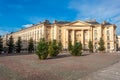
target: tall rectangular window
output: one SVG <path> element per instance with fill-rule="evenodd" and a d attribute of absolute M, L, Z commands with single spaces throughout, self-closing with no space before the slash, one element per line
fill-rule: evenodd
<path fill-rule="evenodd" d="M 107 35 L 109 35 L 110 34 L 108 29 L 107 31 Z"/>
<path fill-rule="evenodd" d="M 59 30 L 59 34 L 61 34 L 61 30 Z"/>
<path fill-rule="evenodd" d="M 107 49 L 110 49 L 110 43 L 107 43 Z"/>
<path fill-rule="evenodd" d="M 97 36 L 97 30 L 94 30 L 94 35 Z"/>
<path fill-rule="evenodd" d="M 59 40 L 61 40 L 61 35 L 59 35 Z"/>
<path fill-rule="evenodd" d="M 94 40 L 97 40 L 97 30 L 94 30 Z"/>
<path fill-rule="evenodd" d="M 107 40 L 110 40 L 110 38 L 111 37 L 107 36 Z"/>

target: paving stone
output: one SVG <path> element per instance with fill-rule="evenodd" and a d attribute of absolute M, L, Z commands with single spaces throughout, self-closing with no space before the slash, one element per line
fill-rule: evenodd
<path fill-rule="evenodd" d="M 98 71 L 88 76 L 87 76 L 85 80 L 120 80 L 120 62 L 119 62 L 115 64 L 110 66 L 111 67 L 108 67 L 103 70 Z"/>

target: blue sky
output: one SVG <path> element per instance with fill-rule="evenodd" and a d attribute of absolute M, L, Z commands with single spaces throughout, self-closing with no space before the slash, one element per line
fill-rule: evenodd
<path fill-rule="evenodd" d="M 50 20 L 51 22 L 55 20 L 65 20 L 69 21 L 80 20 L 85 21 L 83 20 L 95 19 L 99 22 L 101 23 L 102 21 L 106 20 L 112 23 L 117 25 L 117 34 L 120 34 L 120 0 L 0 0 L 0 34 L 4 34 L 10 32 L 19 30 L 19 29 L 24 27 L 28 27 L 32 24 L 36 24 L 37 23 L 45 20 L 46 19 Z"/>

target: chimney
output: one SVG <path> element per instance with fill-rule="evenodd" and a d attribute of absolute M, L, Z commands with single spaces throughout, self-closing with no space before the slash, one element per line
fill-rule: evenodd
<path fill-rule="evenodd" d="M 54 23 L 57 23 L 57 20 L 54 20 Z"/>
<path fill-rule="evenodd" d="M 106 24 L 106 21 L 103 21 L 102 24 Z"/>
<path fill-rule="evenodd" d="M 44 22 L 45 24 L 49 24 L 49 20 L 45 20 Z"/>

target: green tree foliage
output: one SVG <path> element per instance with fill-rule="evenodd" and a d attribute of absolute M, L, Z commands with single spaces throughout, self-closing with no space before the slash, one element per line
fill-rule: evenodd
<path fill-rule="evenodd" d="M 56 41 L 57 40 L 53 40 L 49 46 L 49 47 L 48 51 L 50 56 L 53 57 L 55 57 L 59 54 L 60 50 L 60 49 Z"/>
<path fill-rule="evenodd" d="M 91 40 L 89 40 L 89 46 L 88 44 L 89 49 L 90 50 L 88 51 L 93 53 L 93 44 Z"/>
<path fill-rule="evenodd" d="M 49 43 L 48 52 L 51 58 L 54 54 L 55 52 L 55 51 L 53 47 L 53 46 L 52 42 L 50 45 Z"/>
<path fill-rule="evenodd" d="M 68 50 L 71 51 L 73 46 L 72 45 L 71 41 L 69 41 L 68 44 Z"/>
<path fill-rule="evenodd" d="M 22 44 L 21 37 L 18 37 L 18 39 L 16 43 L 16 52 L 19 53 L 21 52 Z"/>
<path fill-rule="evenodd" d="M 72 54 L 70 55 L 76 56 L 80 56 L 82 53 L 82 46 L 81 42 L 75 42 L 75 43 L 72 48 L 70 53 Z"/>
<path fill-rule="evenodd" d="M 44 38 L 43 38 L 41 39 L 40 40 L 40 41 L 37 46 L 36 53 L 38 55 L 39 59 L 42 59 L 43 60 L 47 58 L 48 54 L 48 45 Z"/>
<path fill-rule="evenodd" d="M 10 36 L 10 37 L 7 44 L 8 48 L 8 53 L 13 53 L 14 49 L 14 40 L 12 36 Z"/>
<path fill-rule="evenodd" d="M 2 53 L 3 49 L 3 40 L 1 36 L 0 37 L 0 55 Z"/>
<path fill-rule="evenodd" d="M 28 43 L 28 52 L 31 53 L 32 53 L 33 50 L 34 52 L 34 43 L 32 38 L 31 37 Z"/>
<path fill-rule="evenodd" d="M 105 50 L 104 43 L 103 39 L 101 37 L 99 43 L 99 49 L 98 47 L 99 51 L 104 51 Z"/>

